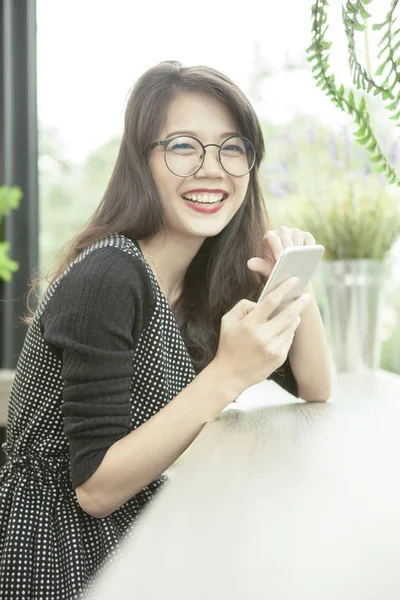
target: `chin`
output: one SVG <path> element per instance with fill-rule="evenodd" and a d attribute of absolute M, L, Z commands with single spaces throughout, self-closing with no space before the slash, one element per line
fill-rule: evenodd
<path fill-rule="evenodd" d="M 225 223 L 220 223 L 208 224 L 208 226 L 203 225 L 203 226 L 192 227 L 188 226 L 186 229 L 187 233 L 188 233 L 197 237 L 202 237 L 204 238 L 213 237 L 221 233 L 222 230 L 227 226 L 228 222 L 223 222 Z"/>

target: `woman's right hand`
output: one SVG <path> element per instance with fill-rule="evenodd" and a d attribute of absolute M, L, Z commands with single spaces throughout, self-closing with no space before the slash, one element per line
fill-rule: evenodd
<path fill-rule="evenodd" d="M 294 337 L 295 332 L 301 321 L 300 313 L 309 303 L 312 298 L 311 294 L 303 294 L 298 298 L 290 303 L 270 320 L 267 319 L 296 286 L 298 282 L 295 278 L 289 278 L 267 295 L 260 304 L 245 299 L 240 301 L 227 313 L 222 317 L 219 344 L 213 363 L 221 372 L 221 376 L 227 377 L 239 394 L 249 387 L 264 380 L 285 362 Z"/>

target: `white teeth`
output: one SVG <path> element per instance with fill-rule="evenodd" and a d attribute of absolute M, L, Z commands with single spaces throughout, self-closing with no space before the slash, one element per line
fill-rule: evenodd
<path fill-rule="evenodd" d="M 224 194 L 220 193 L 218 194 L 185 194 L 183 197 L 186 199 L 201 203 L 215 203 L 219 202 L 224 199 Z"/>

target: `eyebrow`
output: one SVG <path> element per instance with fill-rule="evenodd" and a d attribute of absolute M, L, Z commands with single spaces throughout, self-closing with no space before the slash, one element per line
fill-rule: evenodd
<path fill-rule="evenodd" d="M 199 137 L 199 134 L 195 132 L 188 130 L 182 130 L 178 131 L 175 131 L 170 133 L 166 135 L 166 139 L 167 139 L 174 136 L 175 135 L 190 135 L 197 138 Z M 220 134 L 220 138 L 225 138 L 233 136 L 237 136 L 240 135 L 237 131 L 235 132 L 225 132 Z"/>

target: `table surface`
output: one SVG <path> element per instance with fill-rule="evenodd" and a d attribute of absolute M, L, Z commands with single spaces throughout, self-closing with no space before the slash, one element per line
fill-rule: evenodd
<path fill-rule="evenodd" d="M 358 397 L 362 400 L 368 398 L 377 399 L 382 395 L 385 397 L 392 396 L 400 399 L 400 376 L 383 370 L 369 371 L 364 373 L 354 374 L 338 373 L 334 375 L 332 396 L 330 402 L 343 401 L 350 396 L 353 400 Z M 7 411 L 9 396 L 12 382 L 13 370 L 0 370 L 0 426 L 5 426 L 7 419 Z M 268 403 L 268 395 L 264 393 L 264 387 L 254 386 L 248 390 L 238 399 L 238 404 L 250 407 Z M 275 390 L 272 402 L 278 401 L 284 403 L 288 403 L 292 402 L 292 398 L 285 393 L 279 394 L 279 390 Z M 230 404 L 228 408 L 233 407 Z"/>
<path fill-rule="evenodd" d="M 98 580 L 97 599 L 129 600 L 133 592 L 130 583 L 135 580 L 134 593 L 143 600 L 150 600 L 156 597 L 172 597 L 176 600 L 222 600 L 262 600 L 266 598 L 306 600 L 399 600 L 400 594 L 400 377 L 380 371 L 361 375 L 335 374 L 332 398 L 328 403 L 305 403 L 293 398 L 272 381 L 267 381 L 248 390 L 215 420 L 206 426 L 171 473 L 170 480 L 153 504 L 145 510 L 122 549 L 122 557 Z"/>

